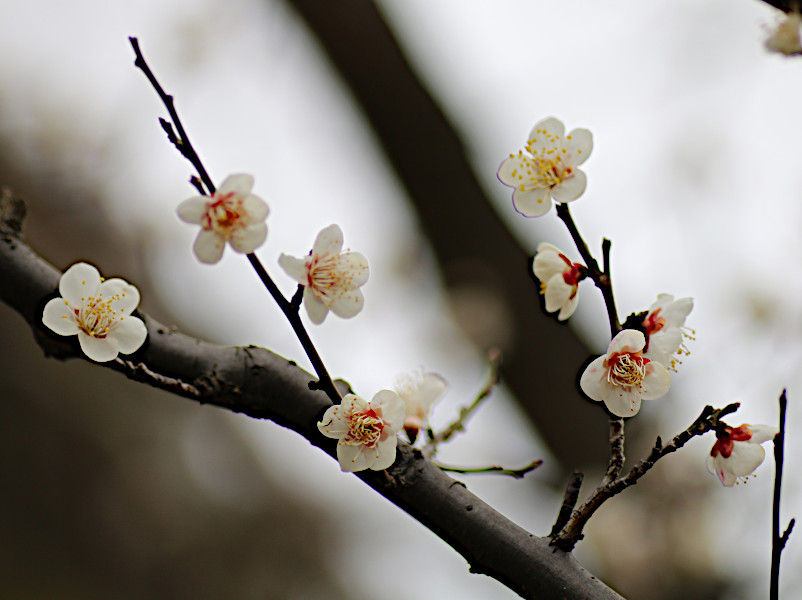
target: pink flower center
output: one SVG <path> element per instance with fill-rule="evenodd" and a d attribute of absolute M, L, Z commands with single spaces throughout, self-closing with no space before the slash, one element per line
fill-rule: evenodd
<path fill-rule="evenodd" d="M 241 221 L 243 216 L 242 205 L 242 201 L 233 191 L 219 197 L 216 195 L 212 196 L 217 200 L 208 204 L 206 212 L 203 216 L 201 224 L 204 230 L 212 230 L 225 236 L 229 237 L 234 229 L 243 225 Z"/>
<path fill-rule="evenodd" d="M 636 386 L 640 387 L 642 381 L 646 373 L 646 366 L 650 361 L 642 356 L 640 352 L 622 352 L 615 353 L 608 357 L 606 362 L 608 370 L 607 382 L 613 385 L 620 385 L 626 387 Z"/>
<path fill-rule="evenodd" d="M 80 309 L 73 308 L 77 325 L 86 335 L 101 339 L 105 338 L 123 317 L 112 307 L 112 302 L 121 298 L 121 295 L 116 295 L 104 300 L 102 295 L 97 298 L 90 296 L 84 300 L 84 302 Z"/>
<path fill-rule="evenodd" d="M 349 428 L 348 434 L 342 439 L 342 443 L 349 445 L 362 445 L 373 448 L 385 437 L 384 433 L 385 423 L 374 409 L 370 408 L 360 412 L 353 412 L 348 422 Z"/>

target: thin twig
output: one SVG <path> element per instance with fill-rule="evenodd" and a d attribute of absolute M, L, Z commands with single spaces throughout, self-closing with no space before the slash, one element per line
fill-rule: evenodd
<path fill-rule="evenodd" d="M 501 358 L 501 352 L 497 349 L 493 349 L 488 352 L 489 372 L 485 386 L 481 389 L 473 403 L 467 407 L 463 407 L 460 411 L 457 419 L 443 430 L 430 436 L 429 442 L 422 448 L 422 453 L 427 457 L 431 457 L 436 453 L 438 445 L 449 440 L 454 435 L 458 432 L 464 431 L 464 428 L 470 418 L 482 402 L 489 397 L 493 389 L 499 383 L 499 369 Z"/>
<path fill-rule="evenodd" d="M 564 203 L 556 204 L 557 215 L 565 224 L 578 250 L 588 269 L 588 275 L 594 282 L 601 292 L 606 306 L 611 335 L 614 338 L 621 328 L 618 318 L 612 287 L 609 259 L 611 243 L 608 239 L 603 240 L 602 249 L 604 261 L 604 270 L 600 269 L 598 262 L 591 254 L 570 213 L 568 205 Z"/>
<path fill-rule="evenodd" d="M 287 318 L 309 359 L 319 379 L 316 388 L 324 391 L 334 403 L 339 403 L 342 398 L 309 336 L 298 314 L 298 307 L 287 301 L 255 254 L 249 253 L 247 257 L 261 281 Z M 196 170 L 209 195 L 213 195 L 216 189 L 200 158 L 192 145 L 176 111 L 173 96 L 166 93 L 147 64 L 141 52 L 137 38 L 128 37 L 135 53 L 135 66 L 143 72 L 162 101 L 170 116 L 172 123 L 162 118 L 159 121 L 169 140 L 192 165 Z M 190 182 L 204 195 L 203 188 L 196 177 L 192 175 Z"/>
<path fill-rule="evenodd" d="M 733 403 L 721 409 L 714 409 L 710 406 L 705 407 L 699 417 L 685 430 L 674 437 L 669 444 L 664 445 L 659 437 L 647 458 L 642 460 L 624 476 L 602 484 L 589 496 L 579 509 L 575 510 L 566 524 L 557 534 L 552 536 L 552 544 L 564 551 L 570 551 L 583 536 L 582 532 L 585 524 L 600 506 L 607 500 L 633 485 L 654 466 L 658 460 L 682 447 L 691 439 L 714 429 L 721 418 L 736 411 L 739 407 L 739 403 Z"/>
<path fill-rule="evenodd" d="M 542 465 L 543 460 L 536 460 L 524 467 L 519 469 L 511 469 L 498 466 L 494 466 L 474 468 L 463 468 L 447 466 L 436 462 L 434 464 L 444 471 L 465 474 L 487 474 L 506 475 L 518 479 L 522 479 L 528 473 Z"/>
<path fill-rule="evenodd" d="M 772 524 L 772 551 L 770 581 L 770 600 L 779 600 L 779 578 L 781 554 L 792 531 L 796 520 L 792 518 L 784 533 L 780 535 L 780 507 L 783 465 L 784 459 L 784 444 L 787 401 L 786 389 L 783 391 L 779 399 L 779 431 L 774 440 L 775 472 L 775 479 L 773 499 Z"/>
<path fill-rule="evenodd" d="M 576 505 L 584 476 L 583 473 L 575 471 L 572 475 L 566 488 L 559 513 L 554 525 L 548 537 L 555 537 L 560 531 L 567 523 Z"/>

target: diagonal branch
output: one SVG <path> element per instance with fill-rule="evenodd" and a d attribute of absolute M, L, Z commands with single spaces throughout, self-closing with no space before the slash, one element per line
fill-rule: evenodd
<path fill-rule="evenodd" d="M 386 472 L 361 472 L 357 477 L 442 538 L 468 561 L 472 572 L 490 575 L 526 598 L 561 597 L 610 600 L 622 598 L 581 567 L 569 553 L 554 552 L 545 539 L 533 535 L 505 518 L 406 444 L 401 443 L 395 464 Z M 312 376 L 288 360 L 260 347 L 221 347 L 183 335 L 140 313 L 148 329 L 148 340 L 141 350 L 123 360 L 94 365 L 118 370 L 129 377 L 180 396 L 258 418 L 267 418 L 304 436 L 313 445 L 334 456 L 337 443 L 320 435 L 315 424 L 331 402 L 322 391 L 308 389 Z M 0 196 L 0 298 L 26 319 L 45 354 L 59 359 L 84 358 L 74 338 L 56 337 L 41 325 L 41 311 L 46 300 L 54 295 L 61 273 L 28 247 L 19 233 L 25 210 L 22 201 L 5 189 Z"/>

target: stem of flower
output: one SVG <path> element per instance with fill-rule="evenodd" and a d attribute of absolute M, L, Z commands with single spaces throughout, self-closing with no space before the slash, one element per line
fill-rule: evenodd
<path fill-rule="evenodd" d="M 602 246 L 604 269 L 600 269 L 597 261 L 591 254 L 578 229 L 571 215 L 567 204 L 561 203 L 556 205 L 557 215 L 565 224 L 575 244 L 580 255 L 588 268 L 589 276 L 600 290 L 604 299 L 607 310 L 612 339 L 621 329 L 615 304 L 610 273 L 610 263 L 609 259 L 611 244 L 610 240 L 604 238 Z"/>
<path fill-rule="evenodd" d="M 787 404 L 786 390 L 783 391 L 779 399 L 780 412 L 779 417 L 779 431 L 774 440 L 775 472 L 775 481 L 773 499 L 772 528 L 772 551 L 770 581 L 770 600 L 779 600 L 779 575 L 781 554 L 792 531 L 795 524 L 795 519 L 791 519 L 784 533 L 780 536 L 780 506 L 784 452 L 785 421 Z"/>
<path fill-rule="evenodd" d="M 173 96 L 166 93 L 147 64 L 141 52 L 137 37 L 128 37 L 135 53 L 135 66 L 143 72 L 163 103 L 170 116 L 172 123 L 162 118 L 159 121 L 169 140 L 194 167 L 200 179 L 194 175 L 189 180 L 201 194 L 205 195 L 203 187 L 208 191 L 208 195 L 213 195 L 216 189 L 200 158 L 192 145 L 176 111 Z M 342 399 L 301 321 L 298 310 L 300 300 L 296 303 L 297 293 L 291 302 L 286 300 L 254 253 L 249 253 L 247 257 L 259 277 L 288 320 L 308 357 L 319 379 L 316 387 L 324 391 L 334 403 L 339 403 Z"/>

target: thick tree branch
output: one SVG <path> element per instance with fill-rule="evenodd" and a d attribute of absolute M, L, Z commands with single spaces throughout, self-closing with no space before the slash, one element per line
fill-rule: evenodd
<path fill-rule="evenodd" d="M 505 518 L 409 446 L 400 443 L 397 460 L 387 472 L 360 472 L 360 479 L 433 531 L 468 561 L 472 572 L 490 575 L 526 598 L 616 599 L 622 598 L 581 567 L 570 554 L 552 550 L 545 539 L 532 535 Z M 311 377 L 291 361 L 258 347 L 223 347 L 203 342 L 175 331 L 140 313 L 148 328 L 149 338 L 141 350 L 121 360 L 95 365 L 118 370 L 130 378 L 202 403 L 208 403 L 257 418 L 267 418 L 304 436 L 313 445 L 334 456 L 336 442 L 320 435 L 315 424 L 331 402 L 323 392 L 309 389 Z M 37 340 L 47 355 L 61 359 L 84 358 L 74 338 L 57 337 L 41 325 L 42 306 L 56 291 L 61 273 L 24 244 L 20 231 L 25 206 L 5 188 L 0 196 L 0 297 L 29 323 Z"/>

